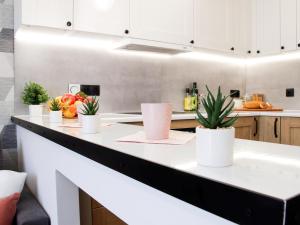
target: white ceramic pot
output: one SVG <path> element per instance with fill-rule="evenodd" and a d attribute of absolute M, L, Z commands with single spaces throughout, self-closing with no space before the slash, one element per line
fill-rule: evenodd
<path fill-rule="evenodd" d="M 100 130 L 100 122 L 101 124 L 100 116 L 98 115 L 83 115 L 81 116 L 82 128 L 82 132 L 86 134 L 94 134 L 99 132 Z"/>
<path fill-rule="evenodd" d="M 81 123 L 82 123 L 82 114 L 81 114 L 84 109 L 83 104 L 84 103 L 78 103 L 76 106 L 77 113 L 78 117 L 78 121 Z"/>
<path fill-rule="evenodd" d="M 229 128 L 215 129 L 210 129 L 198 127 L 196 129 L 196 144 L 197 160 L 198 164 L 203 166 L 218 167 L 222 167 L 231 166 L 233 163 L 233 149 L 235 133 L 235 129 L 233 127 Z"/>
<path fill-rule="evenodd" d="M 29 105 L 29 116 L 32 117 L 38 117 L 43 115 L 43 105 Z"/>
<path fill-rule="evenodd" d="M 59 111 L 50 111 L 49 114 L 49 119 L 50 123 L 61 123 L 62 121 L 62 112 L 61 110 Z"/>

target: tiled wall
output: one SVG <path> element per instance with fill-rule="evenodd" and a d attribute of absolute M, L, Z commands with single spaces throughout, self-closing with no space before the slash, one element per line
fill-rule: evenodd
<path fill-rule="evenodd" d="M 246 93 L 263 93 L 266 95 L 266 99 L 275 106 L 280 107 L 287 109 L 293 109 L 300 110 L 300 58 L 298 57 L 296 58 L 287 60 L 284 58 L 277 60 L 266 62 L 260 62 L 251 64 L 247 66 L 247 73 L 246 77 L 247 81 L 247 88 Z M 286 97 L 286 88 L 295 88 L 295 97 Z"/>
<path fill-rule="evenodd" d="M 13 59 L 14 43 L 13 18 L 13 0 L 0 0 L 0 134 L 4 125 L 8 124 L 10 120 L 10 115 L 13 114 L 14 104 L 14 72 Z"/>
<path fill-rule="evenodd" d="M 97 49 L 97 44 L 92 48 L 86 47 L 84 43 L 89 40 L 84 39 L 81 45 L 77 44 L 71 45 L 73 38 L 63 45 L 59 42 L 60 38 L 56 39 L 56 34 L 63 31 L 43 31 L 43 36 L 46 32 L 50 32 L 47 37 L 58 41 L 53 42 L 50 40 L 45 41 L 43 38 L 35 41 L 31 38 L 26 39 L 17 38 L 15 45 L 16 51 L 15 58 L 16 78 L 15 82 L 16 88 L 15 92 L 16 98 L 15 106 L 16 114 L 27 112 L 27 107 L 22 104 L 19 97 L 24 86 L 24 82 L 32 80 L 42 84 L 48 90 L 51 96 L 55 96 L 60 95 L 67 91 L 68 83 L 93 84 L 101 84 L 101 112 L 140 111 L 140 104 L 144 102 L 158 102 L 163 101 L 172 102 L 175 110 L 183 110 L 182 102 L 185 94 L 184 89 L 194 81 L 199 82 L 200 91 L 204 93 L 204 85 L 207 84 L 214 89 L 220 84 L 225 91 L 229 93 L 229 89 L 238 88 L 244 93 L 244 83 L 245 79 L 242 75 L 244 71 L 244 67 L 234 64 L 217 62 L 213 60 L 206 60 L 195 58 L 166 57 L 165 55 L 147 54 L 125 51 L 108 51 L 101 49 Z M 31 28 L 28 32 L 40 32 L 40 29 L 35 29 Z"/>

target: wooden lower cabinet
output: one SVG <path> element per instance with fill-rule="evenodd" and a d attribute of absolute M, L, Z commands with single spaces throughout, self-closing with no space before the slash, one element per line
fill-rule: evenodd
<path fill-rule="evenodd" d="M 236 128 L 235 131 L 236 135 L 234 136 L 237 138 L 251 140 L 259 140 L 259 136 L 258 127 L 259 119 L 260 118 L 256 117 L 251 116 L 253 117 L 240 117 L 236 122 L 234 126 Z M 171 129 L 175 130 L 179 130 L 188 131 L 190 128 L 190 131 L 194 130 L 200 124 L 194 119 L 192 120 L 173 120 L 171 123 Z M 134 122 L 132 123 L 127 123 L 129 124 L 143 126 L 143 122 Z"/>
<path fill-rule="evenodd" d="M 240 117 L 236 122 L 234 125 L 235 129 L 235 137 L 237 138 L 251 140 L 258 140 L 259 138 L 258 126 L 259 122 L 259 118 L 255 117 Z"/>
<path fill-rule="evenodd" d="M 300 146 L 300 118 L 284 117 L 282 117 L 281 120 L 281 143 L 284 144 Z"/>
<path fill-rule="evenodd" d="M 261 141 L 275 143 L 281 143 L 281 118 L 279 117 L 275 117 L 263 116 L 258 119 L 260 119 L 259 124 L 259 130 L 260 136 L 259 140 Z"/>
<path fill-rule="evenodd" d="M 126 225 L 126 223 L 124 222 L 99 203 L 93 199 L 91 197 L 81 190 L 80 190 L 79 194 L 80 204 L 80 221 L 81 225 Z"/>

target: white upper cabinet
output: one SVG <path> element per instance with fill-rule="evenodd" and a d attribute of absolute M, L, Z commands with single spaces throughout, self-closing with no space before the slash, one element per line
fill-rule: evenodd
<path fill-rule="evenodd" d="M 264 55 L 280 53 L 281 40 L 281 33 L 280 26 L 281 28 L 280 12 L 281 14 L 280 5 L 280 0 L 256 0 L 256 27 L 257 49 L 257 55 Z"/>
<path fill-rule="evenodd" d="M 281 50 L 284 51 L 289 51 L 296 50 L 297 42 L 297 0 L 281 0 Z"/>
<path fill-rule="evenodd" d="M 115 35 L 121 36 L 128 32 L 125 30 L 129 30 L 129 0 L 74 0 L 74 29 L 76 30 L 99 33 Z"/>
<path fill-rule="evenodd" d="M 130 0 L 130 36 L 136 38 L 154 41 L 164 42 L 168 43 L 186 45 L 190 45 L 193 38 L 193 12 L 194 0 Z"/>
<path fill-rule="evenodd" d="M 300 49 L 300 0 L 297 0 L 297 39 L 296 41 L 297 45 L 297 49 Z"/>
<path fill-rule="evenodd" d="M 238 50 L 236 45 L 239 37 L 238 32 L 239 27 L 238 23 L 239 19 L 238 16 L 240 13 L 239 4 L 238 0 L 195 0 L 195 9 L 194 13 L 195 19 L 195 45 L 202 48 L 218 50 L 230 52 Z"/>
<path fill-rule="evenodd" d="M 247 0 L 240 0 L 241 8 L 241 12 L 238 24 L 239 24 L 240 29 L 239 30 L 239 36 L 240 34 L 239 43 L 240 47 L 237 48 L 241 50 L 237 53 L 243 56 L 249 56 L 256 55 L 255 50 L 256 52 L 256 33 L 254 28 L 256 28 L 255 12 L 256 4 L 255 6 L 255 1 Z"/>
<path fill-rule="evenodd" d="M 21 7 L 21 14 L 16 18 L 19 18 L 21 24 L 30 25 L 42 26 L 56 28 L 65 29 L 69 29 L 72 27 L 73 19 L 73 0 L 19 0 L 17 4 L 21 4 L 20 9 Z"/>

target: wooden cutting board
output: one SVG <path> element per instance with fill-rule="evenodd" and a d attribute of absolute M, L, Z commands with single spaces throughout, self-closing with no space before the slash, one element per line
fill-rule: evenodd
<path fill-rule="evenodd" d="M 236 109 L 233 111 L 240 112 L 246 111 L 250 111 L 254 112 L 252 111 L 267 112 L 274 112 L 283 111 L 283 109 L 281 108 L 263 109 L 250 109 L 242 108 L 240 109 Z"/>

